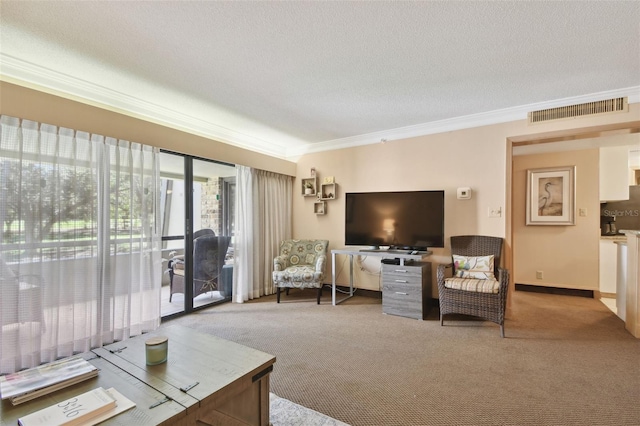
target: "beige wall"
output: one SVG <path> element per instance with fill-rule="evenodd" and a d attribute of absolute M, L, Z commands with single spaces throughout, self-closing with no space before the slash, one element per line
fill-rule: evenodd
<path fill-rule="evenodd" d="M 326 238 L 330 240 L 330 248 L 342 248 L 344 244 L 344 192 L 445 189 L 445 236 L 468 233 L 502 236 L 510 237 L 511 194 L 510 190 L 511 162 L 508 139 L 519 141 L 533 140 L 550 135 L 571 135 L 578 129 L 629 123 L 637 126 L 640 119 L 640 104 L 630 104 L 630 112 L 540 124 L 528 126 L 524 120 L 413 138 L 379 144 L 306 155 L 295 163 L 260 154 L 94 106 L 0 81 L 0 113 L 156 146 L 172 151 L 297 176 L 293 197 L 293 235 L 298 238 Z M 300 178 L 309 176 L 311 166 L 315 167 L 320 178 L 334 176 L 338 184 L 337 199 L 327 202 L 327 215 L 314 215 L 312 198 L 301 196 Z M 364 261 L 361 269 L 356 267 L 356 285 L 361 288 L 379 289 L 378 261 L 370 258 Z M 338 258 L 339 283 L 346 284 L 348 280 L 348 269 L 344 258 Z M 455 196 L 456 187 L 472 187 L 472 200 L 457 200 Z M 435 249 L 433 262 L 447 262 L 450 252 L 446 249 Z M 488 209 L 500 207 L 503 213 L 501 218 L 488 218 Z M 580 261 L 597 264 L 597 250 Z M 547 267 L 544 281 L 556 283 Z M 589 208 L 589 219 L 597 217 L 596 210 Z M 525 242 L 519 249 L 531 250 L 530 242 Z M 514 228 L 519 220 L 514 209 Z M 572 258 L 573 254 L 562 254 L 563 258 Z M 593 288 L 592 282 L 582 287 Z M 557 283 L 567 286 L 571 283 Z"/>
<path fill-rule="evenodd" d="M 599 245 L 600 241 L 599 216 L 599 149 L 589 149 L 513 157 L 513 275 L 515 283 L 564 288 L 599 290 Z M 525 226 L 527 169 L 570 165 L 576 166 L 575 182 L 576 186 L 575 201 L 576 213 L 574 226 Z M 543 279 L 536 279 L 536 271 L 543 271 Z M 586 209 L 587 216 L 579 216 L 579 209 Z"/>
<path fill-rule="evenodd" d="M 506 135 L 503 128 L 496 134 L 486 134 L 486 127 L 441 134 L 307 155 L 299 159 L 293 204 L 294 214 L 293 233 L 296 238 L 329 238 L 331 249 L 344 247 L 344 236 L 345 192 L 409 190 L 445 190 L 445 236 L 470 233 L 504 236 L 505 229 L 503 218 L 487 219 L 488 207 L 498 207 L 504 210 L 505 202 L 505 189 Z M 334 176 L 338 185 L 337 198 L 327 202 L 327 215 L 317 215 L 313 213 L 313 198 L 301 196 L 300 178 L 309 176 L 311 167 L 315 167 L 321 181 L 326 176 Z M 379 276 L 375 273 L 379 268 L 379 261 L 367 260 L 362 268 L 356 268 L 355 278 L 359 288 L 378 290 L 380 283 Z M 456 200 L 456 187 L 471 187 L 473 192 L 471 200 Z M 338 268 L 341 272 L 338 281 L 344 284 L 348 283 L 348 269 L 345 258 L 340 257 Z M 444 249 L 434 249 L 434 259 L 444 262 L 447 258 Z"/>
<path fill-rule="evenodd" d="M 244 149 L 122 114 L 9 83 L 0 81 L 0 114 L 7 115 L 68 128 L 141 143 L 180 153 L 226 162 L 289 175 L 295 175 L 295 163 Z"/>
<path fill-rule="evenodd" d="M 640 104 L 631 104 L 629 113 L 604 115 L 596 117 L 557 121 L 529 126 L 525 120 L 449 132 L 377 144 L 305 155 L 297 162 L 297 176 L 293 198 L 293 232 L 295 238 L 319 238 L 330 239 L 330 249 L 344 248 L 344 192 L 445 189 L 445 238 L 461 234 L 480 234 L 507 237 L 509 244 L 511 222 L 524 223 L 511 210 L 511 202 L 520 204 L 520 200 L 511 200 L 511 167 L 510 140 L 525 141 L 558 135 L 562 136 L 586 132 L 595 127 L 617 126 L 621 123 L 637 126 L 640 118 Z M 301 196 L 300 179 L 309 176 L 311 167 L 316 168 L 320 181 L 326 176 L 333 176 L 338 184 L 337 199 L 327 201 L 327 215 L 314 215 L 313 198 Z M 356 260 L 355 275 L 356 287 L 374 290 L 380 289 L 379 260 L 361 258 Z M 554 276 L 552 269 L 544 264 L 546 284 L 584 288 L 594 288 L 597 278 L 581 282 Z M 598 277 L 598 222 L 589 245 L 582 254 L 587 255 L 581 261 L 595 266 L 593 276 Z M 347 285 L 349 278 L 347 256 L 337 256 L 338 284 Z M 438 263 L 449 262 L 449 248 L 435 249 L 431 261 Z M 456 200 L 456 188 L 469 186 L 473 191 L 471 200 Z M 588 204 L 586 199 L 580 202 L 589 208 L 588 222 L 598 219 L 598 204 Z M 596 163 L 584 183 L 596 178 L 593 188 L 598 189 L 597 156 Z M 489 218 L 488 208 L 501 208 L 503 215 L 499 218 Z M 532 251 L 534 241 L 529 240 L 520 248 Z M 558 254 L 566 260 L 576 256 L 569 251 Z M 546 237 L 541 226 L 534 231 L 545 241 Z M 435 268 L 433 268 L 433 296 L 438 295 L 435 286 Z M 517 181 L 515 188 L 525 188 Z M 537 270 L 539 264 L 528 266 Z M 542 160 L 539 167 L 548 165 Z M 329 261 L 327 273 L 332 269 Z M 508 252 L 506 259 L 511 260 Z"/>

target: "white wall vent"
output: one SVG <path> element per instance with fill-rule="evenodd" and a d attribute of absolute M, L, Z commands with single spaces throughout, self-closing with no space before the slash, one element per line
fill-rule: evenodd
<path fill-rule="evenodd" d="M 530 112 L 528 114 L 528 123 L 532 124 L 554 120 L 572 118 L 576 118 L 589 115 L 610 113 L 617 112 L 628 112 L 628 102 L 626 96 L 617 98 L 580 104 L 553 108 Z"/>

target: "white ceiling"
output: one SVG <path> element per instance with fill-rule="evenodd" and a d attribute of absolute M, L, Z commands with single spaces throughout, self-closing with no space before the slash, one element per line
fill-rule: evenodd
<path fill-rule="evenodd" d="M 277 1 L 254 2 L 226 1 L 147 1 L 31 2 L 2 0 L 0 4 L 0 73 L 3 79 L 42 88 L 253 150 L 283 158 L 294 158 L 304 153 L 526 118 L 528 111 L 619 96 L 629 96 L 630 102 L 640 102 L 640 1 L 470 2 Z"/>

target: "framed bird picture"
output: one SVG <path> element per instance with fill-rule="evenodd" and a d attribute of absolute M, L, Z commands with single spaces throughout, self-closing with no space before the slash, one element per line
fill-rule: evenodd
<path fill-rule="evenodd" d="M 527 169 L 526 225 L 575 225 L 575 166 L 532 169 Z"/>

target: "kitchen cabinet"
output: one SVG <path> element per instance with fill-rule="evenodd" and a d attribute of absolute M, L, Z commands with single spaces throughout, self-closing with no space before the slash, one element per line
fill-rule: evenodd
<path fill-rule="evenodd" d="M 616 284 L 616 299 L 617 315 L 624 321 L 626 321 L 626 302 L 627 280 L 627 241 L 616 241 L 615 244 L 617 248 Z"/>
<path fill-rule="evenodd" d="M 640 185 L 640 148 L 632 148 L 629 152 L 629 185 Z M 637 146 L 640 147 L 640 135 L 638 135 L 638 141 Z"/>
<path fill-rule="evenodd" d="M 599 290 L 607 296 L 611 296 L 616 294 L 617 270 L 616 262 L 617 256 L 616 251 L 616 247 L 614 239 L 608 239 L 604 238 L 600 240 L 600 251 L 599 274 Z"/>
<path fill-rule="evenodd" d="M 614 146 L 612 147 L 601 147 L 599 153 L 599 186 L 600 202 L 627 200 L 629 199 L 629 146 Z"/>

